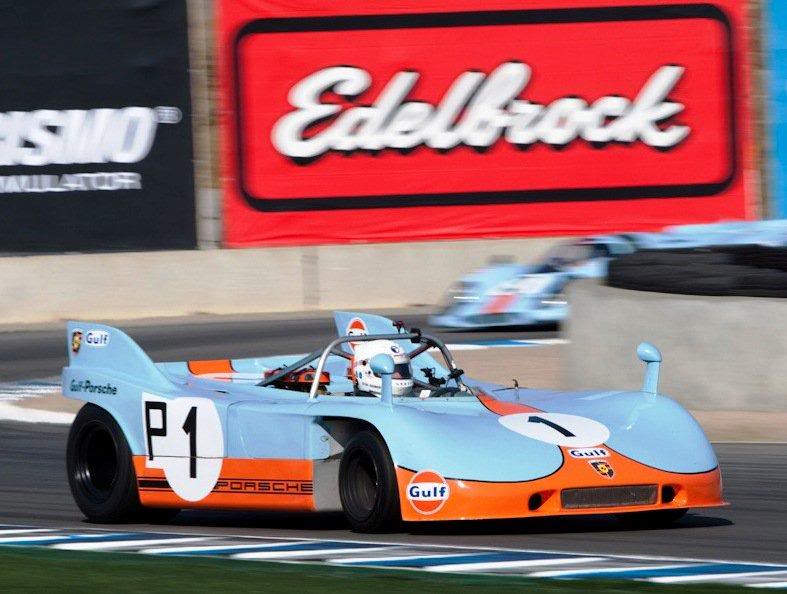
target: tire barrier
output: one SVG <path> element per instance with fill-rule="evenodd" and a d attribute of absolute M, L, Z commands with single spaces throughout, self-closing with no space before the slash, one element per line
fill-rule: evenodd
<path fill-rule="evenodd" d="M 662 250 L 644 250 L 615 259 L 610 263 L 606 284 L 611 287 L 652 292 L 717 296 L 787 297 L 787 246 L 773 247 L 751 245 L 739 246 L 717 246 L 698 248 Z"/>

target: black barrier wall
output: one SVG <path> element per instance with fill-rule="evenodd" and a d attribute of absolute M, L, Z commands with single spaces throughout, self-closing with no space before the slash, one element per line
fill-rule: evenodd
<path fill-rule="evenodd" d="M 186 7 L 185 0 L 72 0 L 68 2 L 0 0 L 0 251 L 44 251 L 173 248 L 193 248 L 196 242 L 191 130 Z"/>

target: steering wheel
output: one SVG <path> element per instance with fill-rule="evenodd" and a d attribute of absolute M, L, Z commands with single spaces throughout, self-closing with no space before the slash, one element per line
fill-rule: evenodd
<path fill-rule="evenodd" d="M 452 387 L 441 387 L 434 391 L 430 394 L 429 398 L 434 398 L 449 394 L 455 395 L 456 392 L 460 392 L 462 390 L 457 386 Z"/>

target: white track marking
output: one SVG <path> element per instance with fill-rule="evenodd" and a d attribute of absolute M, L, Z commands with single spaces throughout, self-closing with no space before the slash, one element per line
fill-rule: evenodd
<path fill-rule="evenodd" d="M 213 550 L 220 551 L 230 551 L 239 549 L 256 548 L 263 548 L 280 547 L 284 545 L 280 542 L 256 544 L 252 541 L 248 543 L 240 545 L 227 545 L 223 546 L 219 544 L 201 546 L 183 547 L 166 547 L 143 549 L 138 552 L 146 554 L 179 553 L 177 554 L 199 553 Z M 297 545 L 304 545 L 311 544 L 311 541 L 296 541 L 288 544 Z"/>
<path fill-rule="evenodd" d="M 782 588 L 787 588 L 787 581 L 780 582 L 773 582 L 759 583 L 755 583 L 743 584 L 747 587 L 758 588 L 775 588 L 773 589 Z"/>
<path fill-rule="evenodd" d="M 0 538 L 0 544 L 13 543 L 29 543 L 33 545 L 57 539 L 64 539 L 72 537 L 87 538 L 103 538 L 107 536 L 107 534 L 70 534 L 51 534 L 44 536 L 31 536 L 33 537 L 15 536 Z"/>
<path fill-rule="evenodd" d="M 75 414 L 69 413 L 16 407 L 6 402 L 0 402 L 0 420 L 37 423 L 64 424 L 71 424 L 75 418 Z"/>
<path fill-rule="evenodd" d="M 485 350 L 490 347 L 484 345 L 472 344 L 452 344 L 450 345 L 446 345 L 450 351 L 462 351 L 481 350 Z M 439 349 L 429 349 L 430 351 L 439 352 Z"/>
<path fill-rule="evenodd" d="M 717 581 L 749 577 L 760 576 L 764 577 L 787 574 L 787 570 L 775 571 L 756 571 L 733 573 L 710 573 L 698 575 L 676 576 L 670 576 L 646 578 L 648 581 L 656 583 L 679 583 L 690 582 Z"/>
<path fill-rule="evenodd" d="M 461 572 L 530 567 L 557 565 L 570 565 L 583 563 L 598 562 L 606 560 L 604 557 L 589 557 L 579 558 L 573 557 L 571 558 L 517 560 L 494 562 L 488 562 L 451 564 L 430 566 L 423 568 L 427 571 L 434 572 Z"/>
<path fill-rule="evenodd" d="M 318 549 L 290 551 L 266 551 L 242 553 L 231 555 L 232 558 L 239 559 L 281 559 L 302 557 L 325 556 L 347 553 L 358 553 L 358 547 L 342 549 Z M 393 547 L 370 547 L 365 551 L 376 551 L 389 549 Z"/>
<path fill-rule="evenodd" d="M 540 571 L 528 574 L 528 577 L 562 577 L 568 575 L 574 575 L 578 576 L 599 573 L 609 573 L 614 572 L 619 573 L 632 572 L 644 570 L 676 569 L 686 567 L 690 563 L 680 563 L 682 564 L 659 565 L 640 565 L 621 567 L 617 566 L 608 568 L 602 567 L 598 567 L 593 569 L 573 570 Z M 614 557 L 610 559 L 609 557 L 606 558 L 614 561 Z"/>
<path fill-rule="evenodd" d="M 154 539 L 130 540 L 95 542 L 83 542 L 65 543 L 52 545 L 52 548 L 68 550 L 100 550 L 119 549 L 117 548 L 157 545 L 168 543 L 178 544 L 187 542 L 204 541 L 204 537 L 190 537 L 188 538 L 176 538 L 164 539 L 160 538 Z"/>
<path fill-rule="evenodd" d="M 51 378 L 13 382 L 6 382 L 0 383 L 0 401 L 10 401 L 19 400 L 25 398 L 34 398 L 52 394 L 57 394 L 61 393 L 61 387 L 59 378 L 55 377 Z"/>
<path fill-rule="evenodd" d="M 15 534 L 25 534 L 55 532 L 51 529 L 0 529 L 0 536 Z"/>
<path fill-rule="evenodd" d="M 371 563 L 385 561 L 411 561 L 429 559 L 436 559 L 456 557 L 457 553 L 447 553 L 445 554 L 435 554 L 431 555 L 427 554 L 412 554 L 404 556 L 372 557 L 357 557 L 334 559 L 327 560 L 332 563 L 346 564 L 351 563 Z M 485 553 L 473 553 L 479 555 Z"/>

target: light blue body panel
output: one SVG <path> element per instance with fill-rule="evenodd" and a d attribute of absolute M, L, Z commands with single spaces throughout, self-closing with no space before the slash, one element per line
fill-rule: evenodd
<path fill-rule="evenodd" d="M 154 364 L 130 338 L 116 328 L 85 322 L 69 322 L 68 337 L 79 328 L 84 332 L 106 332 L 109 344 L 99 348 L 83 345 L 77 354 L 70 351 L 69 366 L 63 369 L 63 395 L 93 403 L 109 411 L 123 430 L 133 454 L 146 454 L 146 438 L 142 399 L 144 392 L 169 401 L 184 397 L 209 399 L 215 406 L 221 424 L 224 456 L 234 458 L 326 460 L 333 454 L 329 423 L 336 419 L 367 423 L 381 433 L 396 465 L 413 470 L 433 469 L 450 478 L 507 482 L 535 480 L 553 474 L 564 464 L 560 447 L 510 430 L 501 423 L 502 416 L 490 410 L 471 394 L 433 398 L 396 397 L 390 405 L 375 397 L 354 396 L 346 372 L 347 360 L 333 355 L 328 364 L 332 377 L 329 394 L 310 400 L 307 393 L 256 385 L 266 371 L 297 360 L 298 355 L 232 360 L 231 374 L 191 375 L 185 362 Z M 514 390 L 465 378 L 467 385 L 507 402 L 517 402 L 542 411 L 577 415 L 603 423 L 611 434 L 605 445 L 643 464 L 668 472 L 697 473 L 713 470 L 718 465 L 712 449 L 699 426 L 683 408 L 665 396 L 641 392 L 586 392 L 568 393 L 539 390 Z M 391 333 L 391 321 L 379 316 L 338 312 L 335 317 L 340 334 L 354 318 L 361 318 L 370 334 Z M 414 361 L 413 368 L 423 379 L 422 367 L 433 367 L 442 375 L 447 369 L 425 353 Z M 400 341 L 407 349 L 414 346 L 408 341 Z"/>

